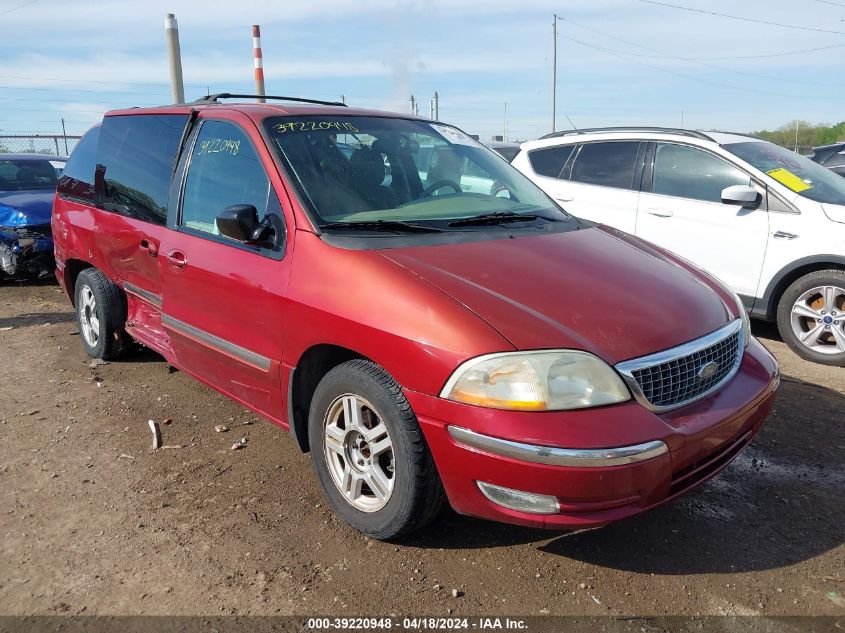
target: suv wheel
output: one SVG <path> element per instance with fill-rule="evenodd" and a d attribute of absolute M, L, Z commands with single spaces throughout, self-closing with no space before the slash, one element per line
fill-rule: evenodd
<path fill-rule="evenodd" d="M 791 284 L 783 294 L 778 305 L 777 322 L 780 333 L 786 343 L 802 358 L 826 365 L 845 366 L 845 270 L 824 270 L 807 274 Z"/>
<path fill-rule="evenodd" d="M 309 415 L 309 437 L 312 457 L 320 485 L 329 503 L 342 519 L 363 533 L 378 539 L 393 538 L 421 528 L 434 518 L 442 505 L 444 493 L 431 455 L 415 416 L 400 387 L 381 367 L 368 360 L 356 359 L 339 365 L 327 373 L 316 388 Z"/>
<path fill-rule="evenodd" d="M 125 300 L 119 287 L 108 279 L 103 273 L 95 268 L 87 268 L 80 272 L 75 285 L 75 304 L 80 336 L 86 353 L 94 358 L 107 359 L 116 358 L 122 352 L 126 335 L 123 330 L 126 312 Z"/>

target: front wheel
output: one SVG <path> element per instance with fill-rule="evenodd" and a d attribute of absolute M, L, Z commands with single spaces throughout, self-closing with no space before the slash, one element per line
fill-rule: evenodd
<path fill-rule="evenodd" d="M 370 360 L 356 359 L 339 365 L 327 373 L 316 388 L 309 415 L 309 442 L 316 473 L 325 496 L 337 514 L 356 529 L 374 538 L 387 539 L 406 534 L 422 527 L 433 519 L 442 505 L 444 494 L 434 462 L 415 416 L 400 387 L 387 372 Z"/>
<path fill-rule="evenodd" d="M 781 296 L 777 312 L 777 323 L 780 334 L 789 347 L 804 359 L 823 364 L 837 366 L 845 366 L 845 270 L 824 270 L 810 273 L 794 281 Z"/>

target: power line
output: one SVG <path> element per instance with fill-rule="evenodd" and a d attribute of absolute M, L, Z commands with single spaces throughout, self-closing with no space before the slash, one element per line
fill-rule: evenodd
<path fill-rule="evenodd" d="M 39 0 L 31 0 L 15 7 L 0 12 L 0 15 L 5 15 L 9 13 L 13 12 L 26 7 L 33 4 Z"/>
<path fill-rule="evenodd" d="M 649 58 L 668 59 L 692 63 L 722 71 L 769 80 L 785 81 L 793 83 L 831 87 L 837 87 L 841 84 L 810 81 L 785 77 L 778 77 L 738 70 L 704 62 L 704 61 L 672 55 L 644 45 L 583 25 L 564 18 L 558 18 L 580 28 L 641 49 L 650 51 L 659 55 L 649 55 L 609 48 L 604 50 L 626 55 Z M 845 46 L 844 44 L 837 46 Z"/>
<path fill-rule="evenodd" d="M 845 8 L 845 4 L 834 2 L 830 0 L 813 0 L 815 1 L 824 4 Z"/>
<path fill-rule="evenodd" d="M 799 30 L 823 33 L 830 33 L 834 34 L 845 35 L 845 31 L 840 31 L 787 24 L 727 14 L 701 9 L 672 4 L 655 0 L 637 0 L 643 3 L 708 15 L 749 22 Z"/>
<path fill-rule="evenodd" d="M 676 76 L 725 88 L 756 94 L 761 94 L 786 98 L 790 98 L 811 100 L 815 101 L 820 100 L 839 100 L 839 99 L 820 97 L 810 97 L 802 95 L 798 95 L 772 92 L 732 85 L 706 79 L 670 70 L 628 57 L 627 55 L 618 53 L 612 49 L 595 45 L 567 36 L 560 36 L 566 39 L 582 45 L 626 60 L 627 61 L 646 66 L 655 70 Z"/>

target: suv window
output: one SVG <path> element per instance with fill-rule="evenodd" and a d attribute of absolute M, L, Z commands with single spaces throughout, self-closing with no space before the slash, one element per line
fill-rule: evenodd
<path fill-rule="evenodd" d="M 281 216 L 280 205 L 257 153 L 244 131 L 236 125 L 228 122 L 207 119 L 202 125 L 193 146 L 183 195 L 181 225 L 187 228 L 215 235 L 220 235 L 215 219 L 225 207 L 238 204 L 248 204 L 256 207 L 260 220 L 269 212 Z"/>
<path fill-rule="evenodd" d="M 827 167 L 831 167 L 845 165 L 845 149 L 841 150 L 843 151 L 835 152 L 824 161 L 823 165 Z"/>
<path fill-rule="evenodd" d="M 585 144 L 577 155 L 572 170 L 570 180 L 577 182 L 614 188 L 631 189 L 637 188 L 633 183 L 640 143 L 636 141 L 620 141 L 618 142 L 602 142 Z"/>
<path fill-rule="evenodd" d="M 721 193 L 724 188 L 734 185 L 751 185 L 750 176 L 726 161 L 707 152 L 687 146 L 669 143 L 657 143 L 653 166 L 653 193 L 717 203 L 721 202 Z"/>
<path fill-rule="evenodd" d="M 71 154 L 65 166 L 58 184 L 58 193 L 63 197 L 75 199 L 90 203 L 94 203 L 94 179 L 96 160 L 96 153 L 99 136 L 100 126 L 98 125 L 88 131 L 80 140 Z"/>
<path fill-rule="evenodd" d="M 539 175 L 554 178 L 560 178 L 561 173 L 575 146 L 573 145 L 562 145 L 564 146 L 551 147 L 532 151 L 528 153 L 528 158 L 534 172 Z"/>
<path fill-rule="evenodd" d="M 97 152 L 95 185 L 98 208 L 156 224 L 166 224 L 168 194 L 176 156 L 188 115 L 132 115 L 106 117 L 101 127 Z"/>

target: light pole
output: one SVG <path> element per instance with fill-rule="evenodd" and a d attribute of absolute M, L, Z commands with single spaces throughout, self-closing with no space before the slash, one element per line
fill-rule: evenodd
<path fill-rule="evenodd" d="M 552 119 L 551 132 L 554 133 L 556 129 L 556 77 L 557 55 L 557 24 L 558 18 L 555 13 L 553 16 L 553 52 L 552 75 Z"/>

